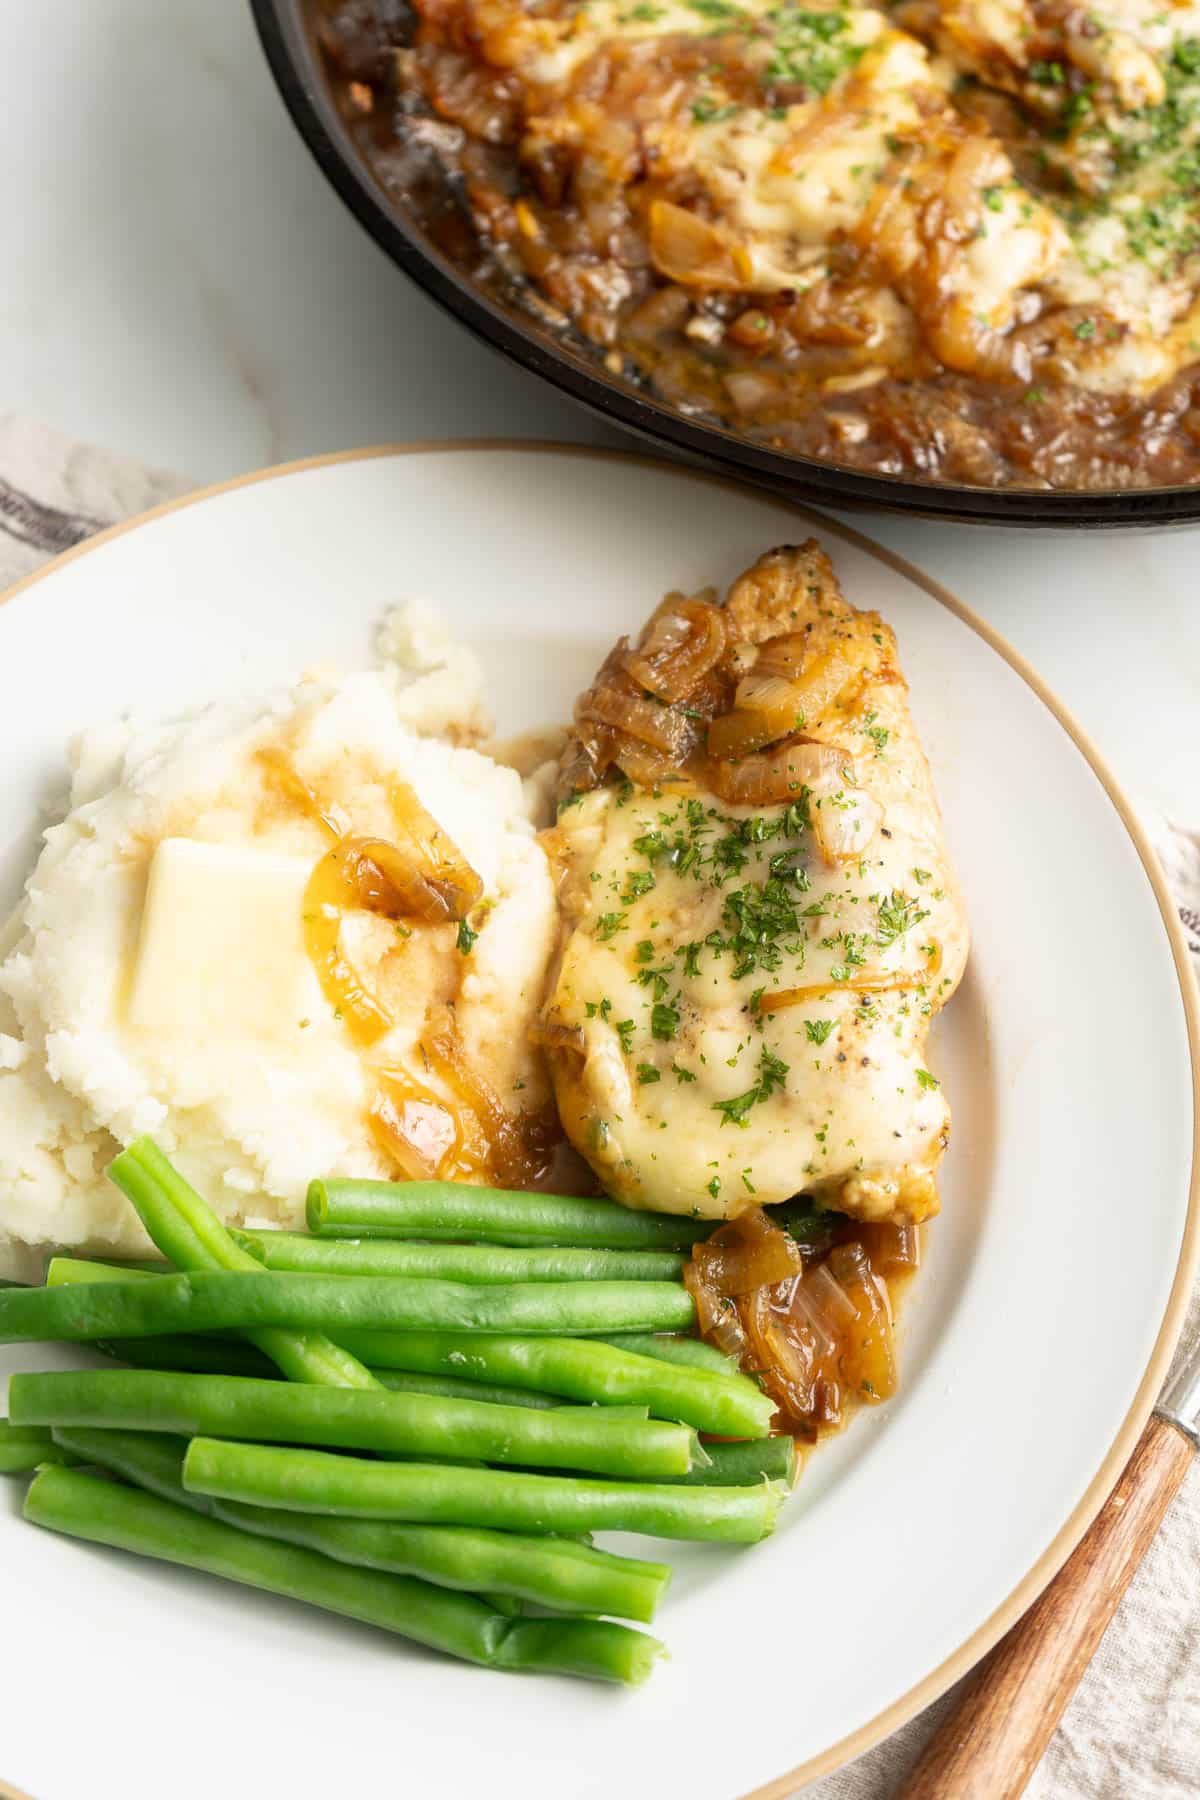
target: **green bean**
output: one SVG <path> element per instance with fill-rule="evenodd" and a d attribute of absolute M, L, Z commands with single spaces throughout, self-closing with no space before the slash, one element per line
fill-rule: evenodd
<path fill-rule="evenodd" d="M 448 1398 L 474 1399 L 491 1405 L 530 1407 L 541 1410 L 552 1410 L 565 1404 L 560 1397 L 509 1386 L 479 1382 L 451 1375 L 419 1374 L 379 1368 L 372 1371 L 382 1385 L 392 1391 L 433 1394 Z M 641 1408 L 641 1416 L 648 1416 L 648 1409 Z M 606 1409 L 606 1416 L 620 1409 Z"/>
<path fill-rule="evenodd" d="M 627 1530 L 667 1538 L 742 1543 L 757 1542 L 771 1531 L 784 1490 L 777 1484 L 724 1488 L 593 1480 L 486 1469 L 450 1469 L 434 1464 L 391 1464 L 317 1451 L 228 1442 L 197 1436 L 190 1445 L 184 1464 L 184 1484 L 190 1491 L 225 1500 L 326 1515 L 433 1524 L 459 1524 L 522 1532 L 576 1532 L 582 1530 Z"/>
<path fill-rule="evenodd" d="M 752 1382 L 634 1354 L 588 1339 L 408 1331 L 346 1333 L 344 1343 L 365 1362 L 376 1367 L 396 1366 L 410 1371 L 454 1374 L 557 1394 L 573 1400 L 605 1403 L 644 1403 L 659 1417 L 680 1420 L 704 1431 L 731 1437 L 760 1437 L 769 1430 L 776 1407 Z"/>
<path fill-rule="evenodd" d="M 215 1574 L 260 1589 L 300 1600 L 382 1628 L 470 1662 L 517 1672 L 554 1672 L 633 1684 L 644 1680 L 663 1648 L 654 1639 L 616 1623 L 586 1619 L 509 1619 L 474 1597 L 408 1577 L 348 1566 L 306 1548 L 251 1535 L 220 1519 L 203 1517 L 153 1495 L 74 1470 L 51 1468 L 37 1474 L 25 1498 L 25 1518 L 45 1528 Z"/>
<path fill-rule="evenodd" d="M 651 1282 L 536 1283 L 486 1287 L 426 1280 L 220 1271 L 181 1274 L 117 1282 L 0 1291 L 0 1341 L 71 1341 L 192 1331 L 285 1327 L 298 1332 L 327 1332 L 336 1340 L 353 1330 L 466 1330 L 548 1334 L 598 1334 L 623 1327 L 680 1327 L 691 1323 L 694 1303 L 681 1285 Z"/>
<path fill-rule="evenodd" d="M 689 1367 L 706 1369 L 714 1373 L 738 1377 L 741 1369 L 736 1359 L 701 1339 L 687 1336 L 630 1332 L 604 1335 L 600 1340 L 620 1349 Z"/>
<path fill-rule="evenodd" d="M 610 1201 L 511 1191 L 438 1181 L 393 1183 L 361 1180 L 316 1180 L 310 1184 L 307 1199 L 308 1230 L 323 1237 L 377 1237 L 483 1241 L 514 1246 L 554 1245 L 617 1250 L 659 1249 L 689 1252 L 697 1234 L 695 1223 L 685 1218 L 634 1211 Z"/>
<path fill-rule="evenodd" d="M 520 1248 L 482 1244 L 404 1242 L 381 1238 L 360 1240 L 325 1238 L 289 1232 L 236 1230 L 232 1235 L 251 1255 L 256 1254 L 267 1268 L 293 1272 L 360 1275 L 390 1275 L 492 1285 L 518 1282 L 606 1280 L 678 1280 L 685 1258 L 675 1252 L 544 1247 Z"/>
<path fill-rule="evenodd" d="M 131 1201 L 156 1247 L 183 1271 L 218 1270 L 253 1273 L 261 1270 L 261 1260 L 237 1244 L 219 1219 L 149 1137 L 140 1138 L 118 1155 L 108 1167 L 108 1176 Z M 246 1332 L 251 1342 L 271 1358 L 289 1379 L 315 1384 L 365 1388 L 376 1386 L 368 1371 L 342 1348 L 301 1322 L 297 1328 L 279 1329 L 269 1320 L 265 1326 Z"/>
<path fill-rule="evenodd" d="M 146 1369 L 245 1376 L 268 1379 L 281 1373 L 272 1361 L 245 1341 L 215 1335 L 209 1336 L 168 1335 L 155 1338 L 120 1338 L 95 1341 L 94 1348 L 119 1362 Z"/>
<path fill-rule="evenodd" d="M 224 1269 L 253 1272 L 263 1263 L 262 1253 L 253 1245 L 238 1244 L 216 1215 L 149 1138 L 141 1138 L 115 1160 L 108 1173 L 132 1201 L 154 1243 L 186 1270 Z M 322 1334 L 284 1329 L 261 1329 L 245 1333 L 250 1345 L 259 1349 L 291 1380 L 344 1388 L 369 1389 L 380 1385 L 362 1364 Z M 508 1596 L 487 1596 L 503 1612 L 519 1610 Z"/>
<path fill-rule="evenodd" d="M 154 1243 L 186 1270 L 222 1269 L 245 1272 L 257 1270 L 263 1261 L 260 1250 L 238 1244 L 217 1216 L 149 1138 L 142 1137 L 114 1160 L 108 1174 L 132 1201 Z M 247 1331 L 250 1346 L 259 1348 L 290 1380 L 349 1389 L 372 1389 L 382 1384 L 350 1353 L 317 1332 L 273 1328 Z M 501 1611 L 518 1610 L 507 1596 L 488 1596 Z"/>
<path fill-rule="evenodd" d="M 110 1470 L 133 1484 L 190 1509 L 212 1514 L 255 1534 L 307 1546 L 341 1561 L 421 1578 L 466 1591 L 485 1588 L 506 1599 L 512 1597 L 564 1611 L 606 1613 L 650 1623 L 670 1577 L 669 1567 L 596 1551 L 575 1540 L 483 1531 L 453 1526 L 401 1526 L 317 1517 L 216 1501 L 183 1488 L 181 1471 L 189 1440 L 165 1434 L 58 1427 L 51 1447 L 80 1461 Z"/>
<path fill-rule="evenodd" d="M 796 1477 L 797 1455 L 794 1440 L 786 1435 L 734 1442 L 706 1442 L 704 1447 L 710 1459 L 708 1466 L 699 1467 L 676 1479 L 684 1485 L 710 1485 L 730 1487 L 759 1483 L 764 1479 L 791 1487 Z"/>
<path fill-rule="evenodd" d="M 37 1427 L 18 1426 L 6 1419 L 0 1418 L 0 1474 L 22 1474 L 30 1472 L 41 1464 L 66 1461 L 65 1453 L 58 1448 L 48 1430 Z"/>
<path fill-rule="evenodd" d="M 168 1336 L 160 1338 L 99 1340 L 94 1347 L 119 1362 L 141 1368 L 181 1372 L 210 1373 L 270 1379 L 278 1373 L 275 1364 L 242 1341 L 212 1336 Z M 449 1398 L 473 1399 L 495 1405 L 514 1405 L 548 1409 L 564 1404 L 560 1397 L 450 1376 L 416 1375 L 388 1369 L 371 1370 L 379 1385 L 392 1390 L 433 1394 Z"/>
<path fill-rule="evenodd" d="M 189 1438 L 164 1433 L 66 1426 L 53 1427 L 52 1442 L 76 1460 L 112 1472 L 132 1484 L 195 1511 L 213 1514 L 217 1504 L 206 1496 L 190 1493 L 182 1485 L 182 1468 Z"/>
<path fill-rule="evenodd" d="M 48 1288 L 101 1284 L 116 1285 L 151 1277 L 152 1273 L 171 1273 L 167 1264 L 152 1272 L 144 1266 L 137 1268 L 67 1256 L 54 1256 L 47 1266 L 44 1285 Z"/>
<path fill-rule="evenodd" d="M 650 1624 L 671 1574 L 670 1566 L 594 1550 L 568 1539 L 449 1525 L 403 1525 L 382 1521 L 335 1518 L 215 1500 L 216 1514 L 244 1530 L 309 1547 L 340 1561 L 393 1573 L 416 1575 L 440 1585 L 469 1591 L 481 1589 L 566 1613 L 610 1614 Z"/>
<path fill-rule="evenodd" d="M 706 1459 L 693 1431 L 683 1426 L 652 1420 L 606 1419 L 603 1408 L 575 1407 L 546 1410 L 494 1406 L 421 1394 L 323 1387 L 232 1377 L 133 1370 L 91 1370 L 14 1374 L 9 1383 L 9 1416 L 15 1424 L 115 1427 L 390 1452 L 586 1470 L 635 1478 L 671 1477 Z"/>
<path fill-rule="evenodd" d="M 782 1436 L 750 1440 L 726 1441 L 705 1440 L 704 1447 L 709 1459 L 708 1465 L 695 1467 L 685 1475 L 671 1478 L 672 1486 L 736 1488 L 762 1484 L 764 1480 L 782 1485 L 785 1493 L 794 1485 L 797 1471 L 797 1454 L 792 1438 Z M 558 1474 L 559 1470 L 532 1468 L 529 1473 L 551 1476 Z"/>

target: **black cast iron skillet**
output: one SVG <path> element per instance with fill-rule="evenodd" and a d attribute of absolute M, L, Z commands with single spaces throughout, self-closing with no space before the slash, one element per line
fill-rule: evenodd
<path fill-rule="evenodd" d="M 1106 493 L 980 488 L 865 474 L 766 448 L 724 428 L 692 418 L 604 368 L 600 361 L 545 327 L 515 300 L 510 303 L 489 293 L 436 244 L 416 205 L 410 206 L 383 190 L 360 154 L 332 100 L 305 19 L 305 0 L 250 0 L 270 68 L 295 124 L 333 187 L 388 255 L 446 310 L 487 343 L 602 417 L 679 456 L 763 488 L 782 499 L 839 506 L 866 506 L 954 520 L 1026 526 L 1037 525 L 1103 528 L 1149 526 L 1200 521 L 1200 485 Z"/>

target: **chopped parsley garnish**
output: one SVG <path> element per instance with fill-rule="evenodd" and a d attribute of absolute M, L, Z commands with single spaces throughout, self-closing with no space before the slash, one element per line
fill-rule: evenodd
<path fill-rule="evenodd" d="M 621 896 L 623 904 L 628 905 L 653 890 L 655 886 L 655 878 L 652 871 L 630 871 L 627 877 L 626 890 Z"/>
<path fill-rule="evenodd" d="M 881 756 L 887 744 L 890 734 L 888 728 L 880 726 L 875 723 L 877 716 L 876 712 L 871 712 L 866 715 L 862 729 L 863 734 L 872 740 L 875 746 L 875 756 Z"/>
<path fill-rule="evenodd" d="M 850 10 L 844 7 L 829 11 L 817 11 L 781 4 L 766 14 L 774 29 L 773 53 L 766 69 L 767 81 L 799 85 L 815 95 L 824 95 L 864 54 L 865 46 L 854 41 L 851 31 Z"/>
<path fill-rule="evenodd" d="M 805 1020 L 804 1024 L 808 1039 L 815 1044 L 822 1045 L 826 1042 L 831 1033 L 835 1029 L 836 1021 L 831 1019 L 823 1020 Z"/>
<path fill-rule="evenodd" d="M 678 1081 L 685 1084 L 694 1083 L 697 1078 L 693 1072 L 682 1067 L 674 1061 L 671 1065 L 671 1071 Z"/>
<path fill-rule="evenodd" d="M 742 1128 L 746 1128 L 749 1112 L 761 1097 L 756 1085 L 739 1096 L 714 1103 L 713 1108 L 723 1114 L 722 1124 L 732 1123 Z"/>
<path fill-rule="evenodd" d="M 917 899 L 908 896 L 899 890 L 892 890 L 890 896 L 880 900 L 877 912 L 877 942 L 883 947 L 893 942 L 913 926 L 928 917 L 928 910 L 921 908 Z"/>
<path fill-rule="evenodd" d="M 915 1071 L 919 1086 L 924 1090 L 936 1090 L 940 1085 L 939 1081 L 927 1069 L 919 1068 Z"/>
<path fill-rule="evenodd" d="M 795 881 L 781 875 L 772 875 L 759 885 L 749 884 L 726 895 L 722 913 L 724 932 L 714 931 L 704 941 L 719 954 L 730 954 L 734 959 L 733 975 L 736 980 L 758 969 L 771 972 L 781 965 L 785 946 L 792 954 L 804 952 L 799 917 L 794 900 Z"/>
<path fill-rule="evenodd" d="M 622 1051 L 626 1054 L 630 1053 L 636 1023 L 631 1018 L 616 1023 L 614 1028 L 620 1040 Z"/>
<path fill-rule="evenodd" d="M 710 1179 L 707 1185 L 707 1191 L 714 1199 L 719 1197 L 721 1190 L 722 1183 L 719 1177 L 715 1176 Z"/>
<path fill-rule="evenodd" d="M 1078 125 L 1093 111 L 1094 103 L 1090 87 L 1083 87 L 1069 95 L 1063 107 L 1061 116 L 1062 124 L 1065 130 L 1069 131 Z"/>
<path fill-rule="evenodd" d="M 636 1070 L 638 1085 L 648 1085 L 659 1082 L 661 1078 L 661 1071 L 653 1065 L 644 1062 L 638 1064 Z"/>
<path fill-rule="evenodd" d="M 471 928 L 465 919 L 459 922 L 456 940 L 456 945 L 459 951 L 465 954 L 469 953 L 477 940 L 479 933 Z"/>
<path fill-rule="evenodd" d="M 736 114 L 741 109 L 733 103 L 721 103 L 710 96 L 702 96 L 692 104 L 690 110 L 693 121 L 702 124 L 723 122 Z"/>
<path fill-rule="evenodd" d="M 658 1001 L 652 1006 L 651 1017 L 651 1030 L 653 1038 L 658 1041 L 670 1041 L 678 1035 L 680 1020 L 680 1015 L 677 1007 Z"/>
<path fill-rule="evenodd" d="M 767 1098 L 772 1092 L 782 1088 L 790 1067 L 764 1046 L 760 1054 L 758 1069 L 758 1081 L 741 1095 L 713 1103 L 713 1109 L 723 1114 L 722 1126 L 731 1122 L 740 1128 L 746 1128 L 750 1111 L 758 1102 Z"/>
<path fill-rule="evenodd" d="M 597 922 L 595 936 L 598 941 L 609 941 L 620 931 L 626 928 L 628 922 L 620 912 L 610 912 L 601 915 Z"/>

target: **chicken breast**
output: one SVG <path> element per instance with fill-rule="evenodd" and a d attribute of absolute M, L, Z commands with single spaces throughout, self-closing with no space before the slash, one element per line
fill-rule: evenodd
<path fill-rule="evenodd" d="M 930 1020 L 958 986 L 968 949 L 963 902 L 949 862 L 928 766 L 916 736 L 892 632 L 876 614 L 858 612 L 843 599 L 827 555 L 813 542 L 770 552 L 734 584 L 723 607 L 711 595 L 667 597 L 634 649 L 622 638 L 581 701 L 563 762 L 559 820 L 548 845 L 560 869 L 561 943 L 542 1023 L 564 1129 L 610 1192 L 629 1205 L 721 1219 L 804 1192 L 864 1220 L 918 1221 L 937 1210 L 935 1171 L 948 1139 L 949 1107 L 924 1052 Z"/>

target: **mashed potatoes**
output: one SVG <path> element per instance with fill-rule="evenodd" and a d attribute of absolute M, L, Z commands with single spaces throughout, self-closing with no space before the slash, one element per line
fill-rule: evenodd
<path fill-rule="evenodd" d="M 388 1177 L 397 1167 L 371 1121 L 382 1070 L 436 1102 L 446 1082 L 424 1047 L 431 1017 L 446 1020 L 464 1064 L 519 1127 L 548 1103 L 544 1072 L 527 1030 L 541 995 L 554 928 L 554 892 L 519 776 L 473 748 L 487 729 L 474 657 L 448 644 L 426 612 L 410 607 L 390 616 L 381 635 L 382 667 L 335 680 L 312 678 L 257 699 L 217 704 L 162 724 L 126 719 L 89 732 L 73 747 L 69 810 L 50 830 L 15 917 L 0 933 L 0 1269 L 18 1267 L 23 1248 L 59 1245 L 131 1253 L 146 1244 L 127 1203 L 103 1176 L 119 1145 L 150 1131 L 227 1219 L 299 1224 L 306 1182 L 316 1174 Z M 338 918 L 338 956 L 379 1007 L 387 1029 L 365 1044 L 306 950 L 310 875 L 340 833 L 389 842 L 396 837 L 396 791 L 412 792 L 483 885 L 464 926 L 351 908 Z M 333 827 L 296 799 L 306 792 Z"/>

